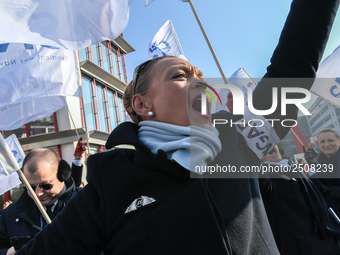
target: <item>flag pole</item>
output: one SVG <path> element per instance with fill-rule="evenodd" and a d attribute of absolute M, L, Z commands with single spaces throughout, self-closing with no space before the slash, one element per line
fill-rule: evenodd
<path fill-rule="evenodd" d="M 228 81 L 226 77 L 220 64 L 212 46 L 208 37 L 205 31 L 197 13 L 193 4 L 191 0 L 181 0 L 184 2 L 189 2 L 189 3 L 197 21 L 203 34 L 211 52 L 216 63 L 223 79 L 226 85 L 227 83 L 228 85 Z"/>
<path fill-rule="evenodd" d="M 84 85 L 82 85 L 82 99 L 84 115 L 84 119 L 85 133 L 87 147 L 88 153 L 89 156 L 90 154 L 90 147 L 89 140 L 90 136 L 88 130 L 87 122 L 86 118 L 85 103 L 84 97 L 85 93 Z"/>
<path fill-rule="evenodd" d="M 80 136 L 78 132 L 77 133 L 77 128 L 75 124 L 74 120 L 70 111 L 68 105 L 67 106 L 68 112 L 70 117 L 75 130 L 76 134 L 79 140 Z"/>
<path fill-rule="evenodd" d="M 81 86 L 81 97 L 83 106 L 84 116 L 84 117 L 85 135 L 87 147 L 88 155 L 90 155 L 90 147 L 89 140 L 90 136 L 88 130 L 87 122 L 86 119 L 85 102 L 84 98 L 85 96 L 85 89 L 83 83 Z M 76 58 L 78 60 L 78 64 L 80 62 L 79 55 L 77 55 Z M 79 68 L 80 76 L 81 78 L 81 71 Z M 76 130 L 76 127 L 75 128 Z M 79 138 L 79 135 L 78 136 Z"/>
<path fill-rule="evenodd" d="M 246 74 L 247 75 L 256 87 L 257 84 L 253 79 L 243 67 L 241 67 L 241 68 Z"/>
<path fill-rule="evenodd" d="M 175 36 L 176 41 L 182 55 L 184 55 L 184 53 L 180 43 L 176 32 L 172 24 L 171 19 L 170 21 L 170 26 L 172 31 Z"/>
<path fill-rule="evenodd" d="M 291 129 L 289 130 L 293 133 L 291 134 L 295 134 L 294 135 L 300 143 L 303 147 L 304 146 L 303 142 L 299 139 L 298 135 L 295 133 L 293 129 Z"/>

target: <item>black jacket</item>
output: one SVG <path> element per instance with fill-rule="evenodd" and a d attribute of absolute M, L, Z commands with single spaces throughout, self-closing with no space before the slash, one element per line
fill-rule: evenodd
<path fill-rule="evenodd" d="M 154 156 L 137 138 L 137 126 L 131 123 L 123 123 L 112 132 L 107 143 L 107 147 L 122 144 L 134 145 L 136 150 L 118 149 L 90 156 L 88 160 L 88 183 L 55 219 L 52 223 L 36 236 L 35 239 L 15 254 L 98 254 L 103 250 L 105 254 L 278 254 L 262 201 L 256 176 L 244 174 L 242 179 L 219 179 L 189 178 L 189 172 L 177 164 L 168 160 L 162 151 Z M 314 78 L 320 60 L 323 52 L 338 5 L 338 0 L 294 0 L 278 45 L 271 60 L 272 64 L 268 67 L 267 78 L 288 77 Z M 259 164 L 259 160 L 247 146 L 243 138 L 237 132 L 235 126 L 228 128 L 219 127 L 223 150 L 212 164 L 232 164 L 238 168 L 242 165 Z M 267 79 L 261 81 L 254 92 L 255 109 L 270 109 L 271 89 L 274 85 Z M 274 84 L 277 87 L 288 86 L 310 88 L 314 80 L 308 79 L 300 82 Z M 275 131 L 281 139 L 287 133 L 288 129 L 278 126 Z M 298 110 L 293 106 L 288 109 L 288 118 L 295 118 Z M 280 108 L 269 117 L 281 119 Z M 226 113 L 219 113 L 218 117 L 229 119 L 231 116 Z"/>
<path fill-rule="evenodd" d="M 340 148 L 337 153 L 333 157 L 327 158 L 321 151 L 318 155 L 316 161 L 316 167 L 318 170 L 323 169 L 319 166 L 323 166 L 329 171 L 325 172 L 316 172 L 311 178 L 323 195 L 328 206 L 332 208 L 340 218 Z M 330 165 L 334 166 L 333 167 L 333 172 L 330 171 Z"/>
<path fill-rule="evenodd" d="M 109 146 L 128 144 L 135 146 L 136 150 L 128 149 L 118 149 L 93 155 L 88 160 L 88 183 L 55 219 L 42 233 L 37 235 L 35 240 L 39 245 L 25 248 L 27 254 L 34 254 L 40 250 L 45 254 L 99 254 L 101 249 L 106 254 L 224 254 L 245 254 L 249 252 L 259 254 L 278 254 L 258 191 L 256 179 L 220 179 L 190 178 L 190 172 L 174 162 L 168 160 L 165 153 L 160 151 L 156 156 L 138 140 L 138 126 L 132 123 L 123 123 L 112 132 L 108 141 Z M 223 198 L 221 193 L 219 189 L 223 189 Z M 54 229 L 53 234 L 48 229 Z"/>
<path fill-rule="evenodd" d="M 314 254 L 333 255 L 340 254 L 337 238 L 340 232 L 340 225 L 334 221 L 328 211 L 328 207 L 318 189 L 308 177 L 303 173 L 296 172 L 295 166 L 292 166 L 293 171 L 286 173 L 265 173 L 260 180 L 261 193 L 272 230 L 279 250 L 282 255 L 310 255 Z"/>
<path fill-rule="evenodd" d="M 72 164 L 72 172 L 71 176 L 73 179 L 75 183 L 75 186 L 78 187 L 79 187 L 82 181 L 83 167 L 83 165 L 79 166 L 78 166 L 73 163 Z"/>
<path fill-rule="evenodd" d="M 11 237 L 18 236 L 29 236 L 32 238 L 40 231 L 41 227 L 41 215 L 37 207 L 32 199 L 28 196 L 27 192 L 24 192 L 19 199 L 12 204 L 1 214 L 0 219 L 0 255 L 5 255 L 7 251 L 12 245 L 10 241 Z M 60 211 L 69 200 L 74 196 L 78 189 L 75 186 L 74 182 L 71 177 L 65 184 L 67 189 L 63 195 L 59 199 L 60 205 L 58 210 Z"/>

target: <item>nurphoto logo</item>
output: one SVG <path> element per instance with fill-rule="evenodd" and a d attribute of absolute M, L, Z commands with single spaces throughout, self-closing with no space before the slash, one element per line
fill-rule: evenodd
<path fill-rule="evenodd" d="M 281 115 L 286 115 L 286 108 L 289 103 L 297 106 L 301 111 L 304 115 L 312 115 L 303 105 L 303 103 L 307 103 L 311 97 L 311 92 L 307 89 L 296 87 L 281 87 Z M 217 84 L 214 88 L 225 88 L 229 89 L 232 93 L 233 97 L 233 114 L 238 115 L 244 115 L 245 111 L 245 96 L 240 88 L 234 85 L 228 84 Z M 264 116 L 272 114 L 276 110 L 278 106 L 278 88 L 273 86 L 272 91 L 272 105 L 270 109 L 262 110 L 258 110 L 254 108 L 253 104 L 252 89 L 247 87 L 248 92 L 248 96 L 247 105 L 249 110 L 252 114 Z M 213 95 L 207 89 L 199 88 L 208 94 L 203 94 L 202 93 L 201 103 L 201 114 L 206 115 L 207 113 L 207 103 L 206 96 L 209 95 L 212 99 L 216 105 L 216 101 Z M 294 93 L 303 94 L 305 98 L 292 98 L 294 99 L 287 98 L 287 94 Z M 205 85 L 210 89 L 216 94 L 218 99 L 222 106 L 222 102 L 220 96 L 212 86 Z"/>

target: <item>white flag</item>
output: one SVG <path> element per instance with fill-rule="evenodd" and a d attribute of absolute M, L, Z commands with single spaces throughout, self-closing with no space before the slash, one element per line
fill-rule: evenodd
<path fill-rule="evenodd" d="M 25 154 L 15 134 L 13 134 L 11 135 L 5 139 L 6 142 L 11 151 L 19 166 L 21 169 L 23 161 L 25 157 Z"/>
<path fill-rule="evenodd" d="M 154 0 L 143 0 L 143 5 L 146 6 L 150 5 Z"/>
<path fill-rule="evenodd" d="M 81 83 L 79 65 L 75 52 L 61 49 L 53 49 L 39 45 L 21 44 L 4 44 L 0 45 L 0 130 L 9 130 L 18 128 L 24 124 L 37 119 L 45 117 L 66 106 L 65 96 L 79 96 Z"/>
<path fill-rule="evenodd" d="M 328 78 L 340 77 L 340 44 L 328 57 L 321 62 L 317 72 L 317 77 Z"/>
<path fill-rule="evenodd" d="M 312 92 L 333 104 L 338 107 L 340 107 L 340 44 L 334 51 L 333 53 L 329 55 L 326 59 L 321 62 L 318 70 L 316 79 L 311 89 Z"/>
<path fill-rule="evenodd" d="M 247 104 L 248 98 L 248 91 L 249 87 L 253 92 L 255 90 L 256 84 L 254 80 L 250 77 L 243 67 L 241 67 L 233 73 L 228 80 L 229 84 L 234 85 L 238 87 L 242 90 L 244 97 L 244 106 L 248 105 Z M 222 88 L 218 93 L 221 99 L 223 105 L 217 104 L 216 108 L 216 112 L 223 110 L 230 111 L 227 106 L 228 96 L 229 90 L 226 88 Z"/>
<path fill-rule="evenodd" d="M 2 163 L 1 159 L 0 161 L 0 195 L 15 187 L 21 183 L 17 173 L 15 172 L 9 174 L 8 175 L 6 170 L 5 169 L 6 164 Z M 25 154 L 17 138 L 13 133 L 12 135 L 6 138 L 5 141 L 7 143 L 8 147 L 12 153 L 20 168 L 21 168 L 25 155 Z"/>
<path fill-rule="evenodd" d="M 119 36 L 124 30 L 128 22 L 129 14 L 129 7 L 131 0 L 63 0 L 23 0 L 19 1 L 3 0 L 0 3 L 0 33 L 2 42 L 21 43 L 48 45 L 68 49 L 80 49 L 105 40 L 112 40 Z"/>
<path fill-rule="evenodd" d="M 0 162 L 0 195 L 1 195 L 15 187 L 21 184 L 21 182 L 19 178 L 17 173 L 15 172 L 9 175 L 4 175 L 4 168 L 2 165 L 1 160 Z"/>
<path fill-rule="evenodd" d="M 20 169 L 20 168 L 15 158 L 5 140 L 1 134 L 0 135 L 0 160 L 3 165 L 4 169 L 4 172 L 8 175 Z"/>
<path fill-rule="evenodd" d="M 52 96 L 50 97 L 46 97 L 38 98 L 5 106 L 1 107 L 0 112 L 0 130 L 13 130 L 18 128 L 29 122 L 46 117 L 63 108 L 67 106 L 66 98 L 63 96 Z"/>
<path fill-rule="evenodd" d="M 143 0 L 143 4 L 144 6 L 148 6 L 154 1 L 156 0 Z M 187 2 L 190 0 L 179 0 L 183 2 Z"/>
<path fill-rule="evenodd" d="M 161 56 L 167 55 L 171 55 L 179 57 L 185 59 L 184 54 L 178 39 L 177 35 L 173 26 L 171 20 L 169 20 L 165 22 L 165 23 L 158 31 L 154 37 L 149 44 L 148 51 L 148 55 L 149 59 L 152 59 Z"/>

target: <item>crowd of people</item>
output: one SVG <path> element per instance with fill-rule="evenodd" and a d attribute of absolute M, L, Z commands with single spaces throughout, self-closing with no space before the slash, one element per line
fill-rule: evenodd
<path fill-rule="evenodd" d="M 260 188 L 267 214 L 275 239 L 277 245 L 281 254 L 339 254 L 340 227 L 340 223 L 336 217 L 339 215 L 340 197 L 334 193 L 326 193 L 324 189 L 330 190 L 331 188 L 340 189 L 338 179 L 330 172 L 322 171 L 315 171 L 315 169 L 320 162 L 316 163 L 315 159 L 319 157 L 312 144 L 310 144 L 310 148 L 305 151 L 305 159 L 309 164 L 308 168 L 303 168 L 299 162 L 293 162 L 282 158 L 283 153 L 280 152 L 279 146 L 275 146 L 266 156 L 261 159 L 262 165 L 283 166 L 290 171 L 274 172 L 267 172 L 260 177 Z M 334 161 L 326 163 L 336 172 L 340 173 L 339 164 L 334 164 L 340 153 L 340 141 L 339 136 L 335 130 L 327 128 L 319 132 L 318 139 L 318 143 L 321 149 L 320 155 L 327 151 L 332 151 L 331 155 L 328 153 L 329 159 L 334 157 Z M 328 140 L 327 145 L 323 145 L 323 134 L 329 132 L 334 140 Z M 296 166 L 301 167 L 297 172 Z M 327 184 L 324 183 L 328 180 Z"/>
<path fill-rule="evenodd" d="M 317 173 L 310 177 L 289 175 L 263 176 L 245 172 L 234 175 L 207 175 L 196 170 L 192 166 L 232 165 L 238 168 L 244 165 L 289 164 L 282 160 L 277 144 L 289 132 L 289 127 L 282 126 L 257 128 L 256 133 L 264 136 L 250 136 L 239 130 L 237 126 L 212 125 L 214 119 L 230 119 L 239 120 L 250 116 L 238 116 L 226 111 L 221 111 L 214 114 L 202 114 L 197 106 L 206 85 L 202 72 L 187 61 L 173 56 L 164 56 L 144 62 L 135 68 L 133 79 L 126 88 L 123 99 L 125 108 L 132 121 L 120 124 L 110 135 L 106 143 L 108 151 L 91 155 L 87 161 L 87 185 L 80 190 L 71 176 L 71 167 L 50 149 L 36 149 L 26 155 L 22 169 L 24 174 L 53 222 L 47 224 L 28 193 L 23 193 L 19 200 L 10 205 L 0 216 L 0 255 L 43 254 L 177 254 L 340 254 L 338 226 L 333 222 L 340 209 L 337 193 L 340 189 L 337 176 L 340 172 L 339 153 L 340 140 L 338 134 L 328 129 L 318 134 L 318 142 L 321 152 L 317 155 L 312 146 L 306 150 L 306 159 L 309 164 L 333 164 L 336 175 L 325 178 Z M 301 87 L 307 89 L 311 87 L 339 6 L 339 0 L 294 0 L 266 73 L 253 92 L 253 104 L 255 109 L 261 110 L 270 109 L 272 87 Z M 290 104 L 284 117 L 290 119 L 297 119 L 297 107 Z M 20 248 L 13 247 L 18 237 L 28 237 L 28 242 Z M 268 118 L 283 119 L 279 107 Z M 111 149 L 120 144 L 132 145 L 135 149 L 125 148 Z M 252 142 L 253 137 L 260 137 L 257 143 Z M 280 78 L 293 78 L 288 83 Z M 324 213 L 332 210 L 332 218 Z M 298 99 L 299 95 L 292 94 L 292 99 Z"/>

